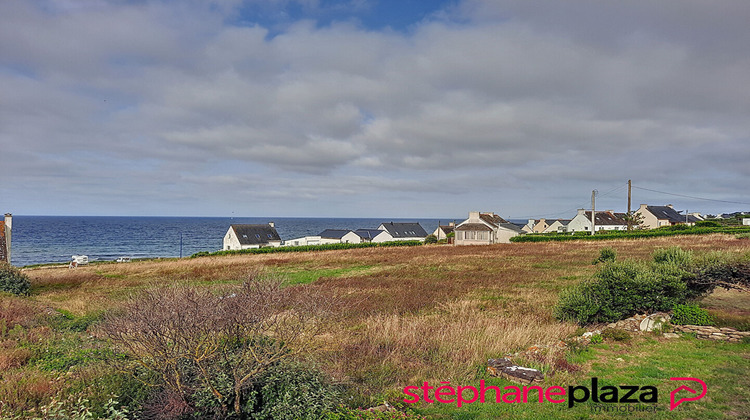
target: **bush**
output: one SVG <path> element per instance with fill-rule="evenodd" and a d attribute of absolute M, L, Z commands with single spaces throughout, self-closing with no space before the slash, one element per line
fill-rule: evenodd
<path fill-rule="evenodd" d="M 11 293 L 17 295 L 27 295 L 30 288 L 30 282 L 27 276 L 24 274 L 17 268 L 5 262 L 0 262 L 0 291 Z"/>
<path fill-rule="evenodd" d="M 591 263 L 595 265 L 599 263 L 614 262 L 616 258 L 616 251 L 612 248 L 601 248 L 599 257 L 595 260 Z"/>
<path fill-rule="evenodd" d="M 696 228 L 697 227 L 721 227 L 721 225 L 719 222 L 715 221 L 703 220 L 704 221 L 699 221 L 695 223 Z"/>
<path fill-rule="evenodd" d="M 641 312 L 669 311 L 676 304 L 684 302 L 687 295 L 687 286 L 683 278 L 685 272 L 671 264 L 654 267 L 638 262 L 629 260 L 603 265 L 592 280 L 586 281 L 562 293 L 553 313 L 558 319 L 575 321 L 581 324 L 587 324 L 601 322 L 613 322 Z"/>
<path fill-rule="evenodd" d="M 668 248 L 657 249 L 653 254 L 653 261 L 657 263 L 676 264 L 684 266 L 689 266 L 693 256 L 691 251 L 684 250 L 679 247 L 672 247 Z"/>
<path fill-rule="evenodd" d="M 277 365 L 268 370 L 255 381 L 255 387 L 252 393 L 254 406 L 252 418 L 260 420 L 289 419 L 319 419 L 335 407 L 341 393 L 322 373 L 315 369 L 297 362 L 290 362 Z"/>
<path fill-rule="evenodd" d="M 437 238 L 435 235 L 431 234 L 427 236 L 426 235 L 424 242 L 426 244 L 433 244 L 438 242 Z"/>
<path fill-rule="evenodd" d="M 709 314 L 707 310 L 701 308 L 695 304 L 682 304 L 674 306 L 673 313 L 671 320 L 672 323 L 678 325 L 703 325 L 707 326 L 713 324 L 713 317 Z"/>
<path fill-rule="evenodd" d="M 613 328 L 608 328 L 601 332 L 601 336 L 606 339 L 617 341 L 629 341 L 632 337 L 630 333 L 624 330 Z"/>

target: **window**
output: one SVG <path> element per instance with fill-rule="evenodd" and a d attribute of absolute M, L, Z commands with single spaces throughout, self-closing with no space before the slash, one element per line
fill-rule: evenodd
<path fill-rule="evenodd" d="M 255 234 L 256 238 L 259 239 L 260 239 L 260 235 L 259 234 Z"/>
<path fill-rule="evenodd" d="M 267 234 L 268 238 L 271 239 L 272 238 L 272 234 L 268 233 L 270 234 Z"/>

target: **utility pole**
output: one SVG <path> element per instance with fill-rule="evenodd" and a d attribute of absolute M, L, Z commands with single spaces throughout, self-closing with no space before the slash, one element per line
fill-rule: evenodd
<path fill-rule="evenodd" d="M 592 230 L 591 234 L 594 235 L 595 233 L 595 195 L 596 197 L 597 190 L 593 190 L 591 198 L 592 208 L 591 220 L 592 224 Z"/>
<path fill-rule="evenodd" d="M 628 180 L 628 190 L 627 209 L 627 213 L 628 217 L 627 222 L 627 230 L 630 231 L 632 230 L 632 219 L 631 221 L 632 216 L 631 211 L 631 189 L 632 187 L 631 180 Z"/>

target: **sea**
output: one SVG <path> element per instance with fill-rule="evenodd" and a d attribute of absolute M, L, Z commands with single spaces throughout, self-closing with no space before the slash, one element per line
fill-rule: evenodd
<path fill-rule="evenodd" d="M 126 217 L 104 216 L 35 216 L 13 215 L 11 264 L 19 267 L 38 264 L 71 262 L 73 255 L 87 255 L 90 261 L 113 261 L 120 257 L 141 258 L 168 258 L 187 257 L 201 251 L 213 252 L 221 249 L 224 236 L 231 224 L 264 224 L 273 221 L 282 241 L 306 236 L 316 235 L 326 229 L 341 229 L 376 228 L 383 222 L 419 222 L 428 233 L 434 232 L 439 223 L 446 225 L 450 221 L 462 222 L 463 218 L 425 219 L 325 218 L 236 217 Z"/>

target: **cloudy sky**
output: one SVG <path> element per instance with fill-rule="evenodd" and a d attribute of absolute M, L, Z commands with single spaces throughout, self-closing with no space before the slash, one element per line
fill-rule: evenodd
<path fill-rule="evenodd" d="M 485 0 L 424 1 L 412 0 L 1 0 L 0 9 L 0 211 L 18 214 L 378 217 L 461 217 L 471 210 L 494 211 L 507 218 L 572 217 L 577 207 L 590 207 L 591 190 L 598 189 L 597 209 L 626 210 L 627 179 L 633 179 L 633 201 L 712 213 L 750 209 L 750 8 L 748 0 L 571 1 Z"/>

